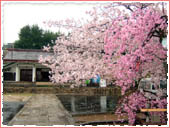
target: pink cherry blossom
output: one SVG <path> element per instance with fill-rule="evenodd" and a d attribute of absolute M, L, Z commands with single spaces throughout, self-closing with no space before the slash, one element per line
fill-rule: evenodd
<path fill-rule="evenodd" d="M 117 2 L 93 8 L 93 10 L 86 12 L 91 18 L 86 21 L 68 19 L 65 21 L 61 21 L 51 22 L 50 26 L 54 25 L 60 27 L 62 27 L 72 32 L 67 36 L 62 36 L 58 39 L 53 47 L 47 46 L 44 47 L 44 51 L 49 52 L 53 52 L 53 55 L 45 57 L 40 56 L 39 62 L 51 69 L 51 74 L 50 78 L 53 83 L 66 83 L 70 82 L 70 87 L 79 86 L 89 79 L 100 73 L 101 78 L 106 79 L 109 81 L 115 81 L 114 85 L 121 87 L 122 96 L 125 96 L 122 102 L 120 102 L 120 107 L 118 107 L 116 112 L 120 114 L 127 113 L 130 125 L 134 125 L 137 113 L 142 108 L 146 108 L 146 105 L 149 100 L 148 99 L 143 92 L 136 91 L 126 97 L 126 91 L 136 88 L 142 78 L 151 77 L 154 84 L 158 86 L 161 79 L 165 78 L 167 76 L 164 65 L 167 59 L 167 49 L 162 46 L 161 41 L 154 32 L 158 30 L 166 34 L 167 29 L 166 18 L 161 18 L 166 15 L 166 8 L 160 8 L 162 4 L 160 3 L 123 3 Z M 151 100 L 150 102 L 154 107 L 154 104 L 159 104 L 155 107 L 166 108 L 166 98 L 159 101 Z M 166 116 L 166 114 L 161 112 L 160 117 Z M 162 93 L 158 93 L 159 98 Z M 121 5 L 122 9 L 119 8 Z"/>

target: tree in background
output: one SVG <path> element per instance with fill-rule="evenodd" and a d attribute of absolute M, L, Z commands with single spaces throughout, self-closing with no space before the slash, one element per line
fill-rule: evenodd
<path fill-rule="evenodd" d="M 90 78 L 99 73 L 103 79 L 115 80 L 115 84 L 121 87 L 122 93 L 122 98 L 116 112 L 121 114 L 128 113 L 129 125 L 134 125 L 137 112 L 142 108 L 146 108 L 147 103 L 150 102 L 152 108 L 166 108 L 167 106 L 165 97 L 161 98 L 161 91 L 159 90 L 155 97 L 158 97 L 155 99 L 150 101 L 149 97 L 153 96 L 149 92 L 147 98 L 145 92 L 141 92 L 138 90 L 138 86 L 141 79 L 150 76 L 157 87 L 161 79 L 166 77 L 165 69 L 163 63 L 166 61 L 167 55 L 166 56 L 167 49 L 162 46 L 162 39 L 166 37 L 167 23 L 167 17 L 165 13 L 166 11 L 162 3 L 155 4 L 151 3 L 113 3 L 106 6 L 94 8 L 92 11 L 86 12 L 91 16 L 91 20 L 86 21 L 86 23 L 72 20 L 67 20 L 62 23 L 59 21 L 59 25 L 72 30 L 71 34 L 67 37 L 61 37 L 58 39 L 53 47 L 48 46 L 43 49 L 49 53 L 52 49 L 54 56 L 45 57 L 41 56 L 39 62 L 51 69 L 52 78 L 50 79 L 54 82 L 65 83 L 63 82 L 73 81 L 79 86 L 85 80 Z M 162 121 L 166 121 L 166 113 L 159 113 L 162 118 Z M 125 7 L 125 11 L 122 7 L 121 10 L 118 6 Z"/>
<path fill-rule="evenodd" d="M 32 26 L 26 25 L 28 26 L 24 26 L 20 31 L 19 36 L 19 40 L 18 40 L 14 42 L 14 46 L 15 48 L 28 49 L 40 49 L 44 47 L 42 46 L 47 46 L 49 44 L 51 47 L 53 44 L 52 40 L 53 41 L 54 41 L 62 34 L 58 32 L 56 33 L 54 33 L 49 31 L 45 31 L 39 28 L 38 25 L 34 25 Z"/>

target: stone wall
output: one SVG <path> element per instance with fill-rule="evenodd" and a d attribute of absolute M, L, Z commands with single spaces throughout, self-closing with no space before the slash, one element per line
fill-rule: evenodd
<path fill-rule="evenodd" d="M 116 87 L 97 88 L 93 87 L 84 87 L 76 88 L 60 87 L 55 87 L 57 86 L 49 87 L 18 87 L 6 86 L 4 87 L 3 88 L 3 93 L 38 93 L 36 94 L 43 93 L 49 93 L 61 95 L 63 94 L 70 95 L 119 95 L 117 96 L 121 95 L 121 93 L 120 88 Z"/>
<path fill-rule="evenodd" d="M 99 88 L 91 87 L 82 87 L 80 88 L 55 88 L 56 92 L 56 93 L 61 94 L 59 93 L 63 94 L 67 94 L 68 92 L 68 94 L 81 95 L 120 95 L 121 93 L 120 88 L 114 87 Z"/>

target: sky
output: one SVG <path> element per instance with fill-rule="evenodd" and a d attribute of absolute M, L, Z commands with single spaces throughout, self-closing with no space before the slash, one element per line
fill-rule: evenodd
<path fill-rule="evenodd" d="M 101 2 L 74 2 L 61 2 L 63 1 L 55 2 L 8 2 L 4 2 L 3 0 L 2 5 L 2 32 L 2 44 L 12 43 L 17 40 L 18 40 L 18 35 L 21 28 L 27 25 L 32 25 L 36 24 L 41 28 L 44 30 L 49 30 L 55 32 L 59 30 L 56 25 L 51 27 L 43 23 L 50 21 L 55 21 L 62 20 L 70 18 L 79 19 L 84 18 L 84 19 L 88 18 L 85 12 L 92 9 L 92 7 L 97 6 L 97 4 L 103 4 L 109 3 L 105 1 Z"/>
<path fill-rule="evenodd" d="M 3 37 L 3 41 L 2 39 L 3 44 L 12 43 L 16 40 L 18 39 L 18 34 L 20 30 L 20 29 L 26 25 L 31 25 L 36 24 L 41 28 L 45 30 L 49 30 L 57 33 L 58 29 L 56 26 L 50 27 L 44 24 L 44 21 L 52 21 L 63 20 L 69 18 L 76 18 L 74 19 L 86 18 L 85 10 L 89 10 L 93 8 L 92 7 L 97 5 L 96 3 L 92 2 L 83 2 L 73 3 L 75 2 L 70 3 L 48 2 L 32 2 L 34 3 L 26 2 L 3 2 L 2 9 L 2 16 L 3 22 L 2 20 Z"/>

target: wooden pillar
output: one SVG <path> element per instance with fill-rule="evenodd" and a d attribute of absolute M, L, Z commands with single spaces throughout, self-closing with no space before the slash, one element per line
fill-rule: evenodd
<path fill-rule="evenodd" d="M 17 64 L 16 69 L 16 74 L 15 79 L 16 81 L 20 81 L 20 69 Z"/>
<path fill-rule="evenodd" d="M 32 71 L 32 82 L 36 82 L 36 68 L 34 64 Z"/>
<path fill-rule="evenodd" d="M 148 123 L 150 120 L 150 113 L 148 112 L 146 112 L 146 122 Z M 146 104 L 146 108 L 149 109 L 151 106 L 149 102 Z"/>

